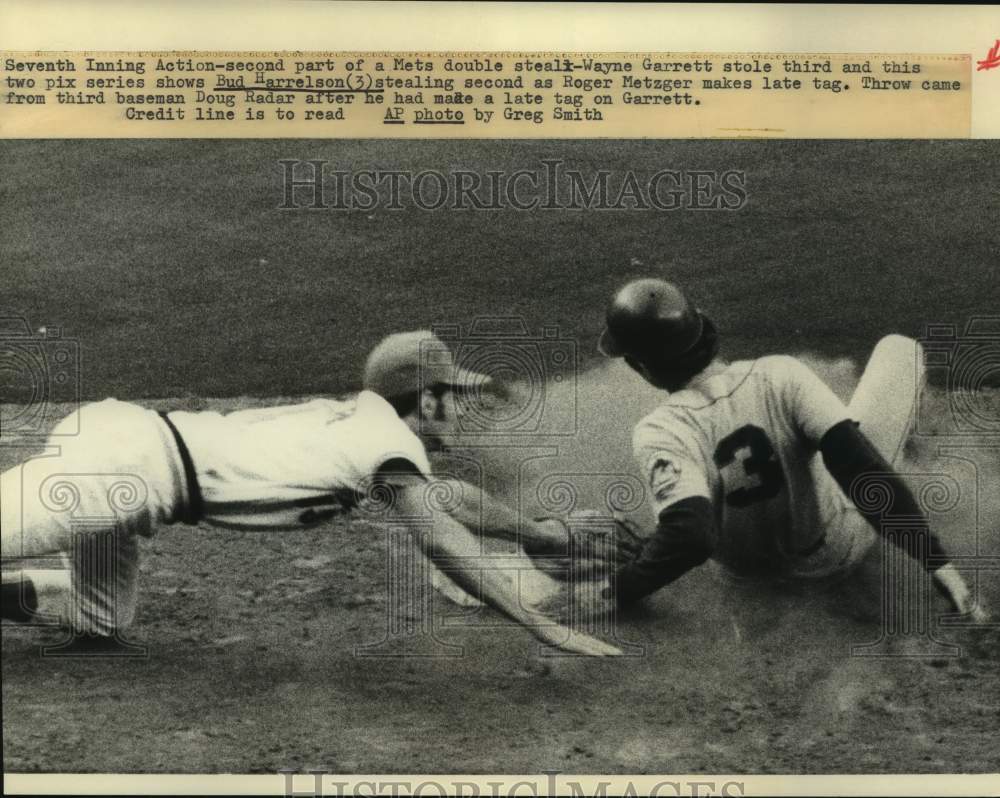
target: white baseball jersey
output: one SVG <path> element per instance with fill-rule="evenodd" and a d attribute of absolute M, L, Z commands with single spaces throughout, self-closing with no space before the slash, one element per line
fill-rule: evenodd
<path fill-rule="evenodd" d="M 353 506 L 366 481 L 386 462 L 400 457 L 411 462 L 426 476 L 431 472 L 424 446 L 386 400 L 371 391 L 364 391 L 347 401 L 318 399 L 295 405 L 243 410 L 224 415 L 214 412 L 175 412 L 168 414 L 191 454 L 204 502 L 204 519 L 215 525 L 247 529 L 293 528 L 316 522 Z"/>
<path fill-rule="evenodd" d="M 670 395 L 666 403 L 643 419 L 635 428 L 633 442 L 636 457 L 649 486 L 656 514 L 684 498 L 700 496 L 711 500 L 715 509 L 714 558 L 737 572 L 772 570 L 777 563 L 788 562 L 808 552 L 822 538 L 824 521 L 843 509 L 845 498 L 818 455 L 818 442 L 832 426 L 848 417 L 847 408 L 807 366 L 791 356 L 771 356 L 752 361 L 738 361 L 699 385 L 699 391 L 683 390 Z"/>

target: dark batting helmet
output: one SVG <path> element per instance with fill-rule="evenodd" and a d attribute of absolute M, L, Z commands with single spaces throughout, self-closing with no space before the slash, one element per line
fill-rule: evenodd
<path fill-rule="evenodd" d="M 607 325 L 598 344 L 599 351 L 609 357 L 624 357 L 628 363 L 652 382 L 662 387 L 677 385 L 705 368 L 717 354 L 718 344 L 715 326 L 687 298 L 675 285 L 660 279 L 646 278 L 630 282 L 617 292 L 607 310 Z"/>

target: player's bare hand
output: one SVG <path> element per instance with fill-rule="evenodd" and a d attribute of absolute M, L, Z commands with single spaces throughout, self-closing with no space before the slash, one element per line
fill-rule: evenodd
<path fill-rule="evenodd" d="M 617 647 L 562 625 L 533 627 L 533 631 L 539 639 L 555 648 L 570 653 L 586 656 L 599 657 L 622 656 L 623 652 Z"/>
<path fill-rule="evenodd" d="M 973 623 L 986 623 L 990 619 L 987 611 L 976 601 L 964 580 L 953 564 L 947 563 L 934 572 L 933 579 L 935 585 L 938 590 L 949 602 L 956 613 L 969 616 Z"/>

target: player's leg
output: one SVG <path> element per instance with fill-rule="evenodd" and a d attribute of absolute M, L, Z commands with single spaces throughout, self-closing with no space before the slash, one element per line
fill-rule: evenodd
<path fill-rule="evenodd" d="M 874 349 L 848 406 L 848 416 L 859 424 L 861 430 L 889 463 L 896 464 L 900 460 L 913 423 L 924 380 L 922 353 L 918 342 L 898 335 L 890 335 L 880 340 Z M 855 571 L 873 548 L 877 535 L 836 484 L 818 455 L 811 465 L 816 472 L 815 479 L 820 495 L 820 508 L 825 536 L 824 546 L 808 558 L 797 564 L 795 577 L 813 580 L 838 580 Z"/>
<path fill-rule="evenodd" d="M 880 340 L 874 349 L 848 407 L 851 418 L 859 423 L 861 430 L 890 464 L 895 464 L 901 459 L 904 447 L 912 427 L 925 380 L 922 349 L 917 341 L 898 335 L 890 335 Z"/>
<path fill-rule="evenodd" d="M 110 400 L 81 409 L 80 436 L 60 443 L 63 449 L 58 457 L 37 458 L 3 475 L 3 555 L 5 563 L 60 552 L 69 558 L 71 568 L 25 569 L 4 572 L 3 616 L 12 620 L 47 620 L 87 634 L 113 635 L 128 626 L 134 616 L 137 595 L 138 547 L 136 536 L 149 536 L 166 497 L 176 497 L 177 481 L 165 447 L 170 443 L 154 414 L 135 406 Z"/>
<path fill-rule="evenodd" d="M 65 568 L 59 554 L 68 549 L 70 541 L 69 528 L 65 515 L 54 513 L 39 500 L 39 477 L 43 481 L 51 472 L 55 458 L 39 458 L 0 474 L 0 551 L 4 566 L 0 591 L 0 614 L 4 619 L 31 623 L 45 617 L 66 618 L 72 592 L 71 573 Z"/>
<path fill-rule="evenodd" d="M 138 595 L 139 547 L 136 526 L 143 522 L 137 518 L 108 529 L 78 536 L 74 543 L 74 550 L 71 557 L 72 567 L 73 604 L 71 608 L 70 627 L 77 632 L 112 637 L 130 627 L 135 617 Z"/>
<path fill-rule="evenodd" d="M 859 423 L 861 430 L 889 463 L 896 467 L 902 459 L 905 446 L 915 421 L 917 409 L 925 384 L 923 353 L 918 341 L 899 335 L 890 335 L 880 340 L 873 351 L 848 406 L 849 417 Z M 851 582 L 859 591 L 862 584 L 878 584 L 881 565 L 879 560 L 878 537 L 873 529 L 840 492 L 836 491 L 839 501 L 828 503 L 824 525 L 827 530 L 827 548 L 841 564 L 835 570 L 840 574 L 856 573 L 860 569 L 871 573 Z M 860 592 L 853 597 L 859 605 L 871 606 L 873 598 Z"/>
<path fill-rule="evenodd" d="M 144 534 L 149 522 L 149 509 L 116 515 L 108 509 L 107 495 L 123 478 L 101 474 L 61 473 L 75 467 L 54 462 L 31 462 L 2 476 L 4 512 L 2 542 L 4 564 L 0 613 L 6 620 L 55 624 L 84 633 L 111 635 L 126 626 L 134 614 L 138 550 L 135 534 Z M 55 502 L 70 495 L 72 506 Z"/>
<path fill-rule="evenodd" d="M 73 525 L 70 555 L 73 587 L 70 625 L 76 632 L 117 638 L 134 620 L 138 598 L 139 538 L 151 536 L 160 520 L 172 513 L 180 488 L 178 468 L 171 435 L 156 415 L 135 405 L 108 400 L 89 407 L 84 419 L 92 436 L 100 438 L 105 457 L 89 455 L 95 467 L 78 481 L 80 500 L 86 511 L 79 513 L 82 521 Z M 100 519 L 93 525 L 86 519 Z"/>

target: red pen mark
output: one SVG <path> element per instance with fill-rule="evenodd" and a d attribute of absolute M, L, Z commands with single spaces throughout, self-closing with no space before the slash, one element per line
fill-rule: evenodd
<path fill-rule="evenodd" d="M 1000 40 L 999 38 L 989 50 L 985 59 L 977 61 L 977 71 L 982 71 L 1000 67 Z"/>

